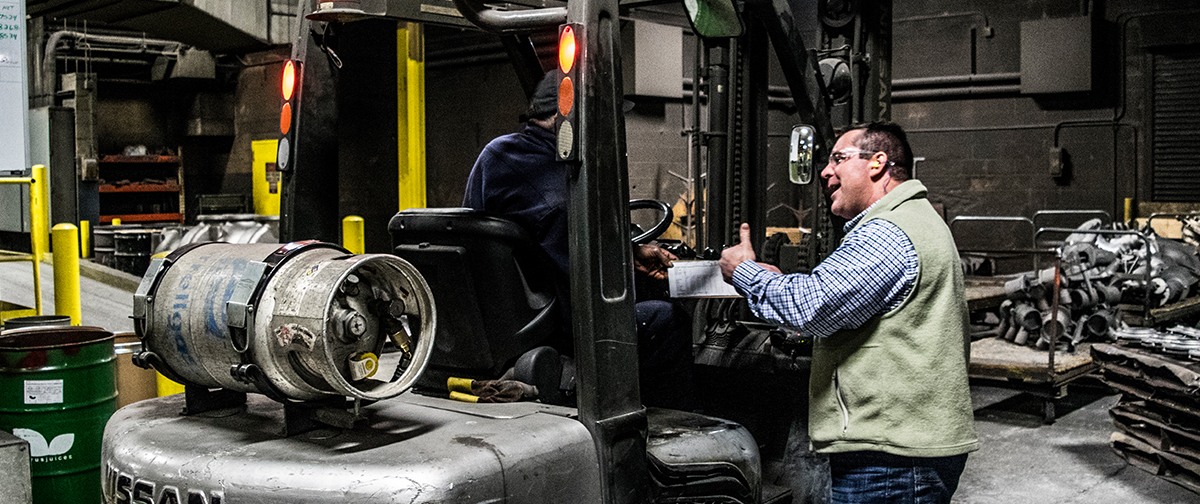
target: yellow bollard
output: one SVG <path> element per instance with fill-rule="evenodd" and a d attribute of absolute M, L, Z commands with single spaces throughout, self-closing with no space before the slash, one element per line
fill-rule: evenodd
<path fill-rule="evenodd" d="M 111 222 L 112 225 L 117 226 L 121 225 L 122 223 L 121 219 L 119 218 L 113 218 Z"/>
<path fill-rule="evenodd" d="M 80 237 L 80 258 L 87 258 L 91 256 L 90 249 L 90 222 L 86 220 L 81 220 L 79 229 Z"/>
<path fill-rule="evenodd" d="M 80 325 L 82 316 L 80 297 L 78 233 L 78 229 L 72 224 L 63 223 L 54 226 L 52 230 L 53 240 L 53 261 L 55 293 L 55 314 L 60 315 L 70 315 L 72 325 Z"/>
<path fill-rule="evenodd" d="M 1134 198 L 1124 198 L 1124 222 L 1129 223 L 1133 222 L 1134 217 L 1134 213 L 1133 208 Z"/>
<path fill-rule="evenodd" d="M 364 218 L 352 215 L 343 218 L 343 247 L 355 254 L 363 254 L 365 250 L 364 229 Z"/>

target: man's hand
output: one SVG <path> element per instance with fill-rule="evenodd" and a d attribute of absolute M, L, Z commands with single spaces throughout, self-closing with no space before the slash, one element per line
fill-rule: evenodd
<path fill-rule="evenodd" d="M 672 266 L 673 262 L 678 259 L 675 255 L 670 252 L 655 245 L 644 244 L 634 247 L 633 252 L 636 270 L 645 274 L 655 279 L 662 280 L 666 279 L 668 275 L 667 269 Z"/>
<path fill-rule="evenodd" d="M 735 269 L 744 261 L 753 261 L 757 258 L 751 246 L 750 229 L 749 224 L 743 223 L 740 228 L 740 243 L 734 246 L 723 250 L 719 262 L 719 266 L 724 280 L 728 283 L 732 283 L 732 276 Z"/>

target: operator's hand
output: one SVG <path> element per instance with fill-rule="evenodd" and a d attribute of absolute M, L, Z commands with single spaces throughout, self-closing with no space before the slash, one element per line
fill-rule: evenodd
<path fill-rule="evenodd" d="M 718 264 L 723 278 L 728 283 L 732 283 L 732 276 L 735 269 L 744 261 L 753 261 L 757 258 L 751 246 L 750 229 L 748 223 L 742 223 L 740 229 L 740 244 L 724 249 Z"/>
<path fill-rule="evenodd" d="M 635 269 L 657 280 L 663 280 L 667 278 L 668 274 L 667 269 L 672 266 L 673 262 L 678 259 L 675 255 L 670 252 L 655 245 L 645 244 L 634 247 L 633 254 L 635 262 Z"/>

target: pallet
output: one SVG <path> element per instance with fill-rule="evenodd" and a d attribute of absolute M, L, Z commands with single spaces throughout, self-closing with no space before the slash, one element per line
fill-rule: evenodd
<path fill-rule="evenodd" d="M 972 342 L 970 363 L 968 368 L 970 380 L 974 383 L 998 386 L 1024 391 L 1043 398 L 1043 421 L 1048 424 L 1056 420 L 1056 401 L 1068 396 L 1068 383 L 1088 375 L 1097 368 L 1089 350 L 1090 344 L 1084 343 L 1077 346 L 1074 352 L 1057 351 L 1054 355 L 1054 365 L 1051 371 L 1049 352 L 1011 343 L 999 338 L 986 338 Z"/>
<path fill-rule="evenodd" d="M 1092 353 L 1102 370 L 1102 380 L 1123 393 L 1123 398 L 1109 411 L 1116 429 L 1110 437 L 1110 446 L 1132 465 L 1200 494 L 1200 363 L 1154 353 L 1139 348 L 1105 344 L 1093 346 Z"/>

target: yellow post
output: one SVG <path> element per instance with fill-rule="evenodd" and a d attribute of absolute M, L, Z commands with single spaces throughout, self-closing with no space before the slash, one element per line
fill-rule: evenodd
<path fill-rule="evenodd" d="M 41 285 L 40 266 L 49 247 L 48 240 L 48 213 L 46 207 L 48 200 L 48 188 L 49 184 L 48 169 L 43 165 L 34 165 L 32 169 L 29 192 L 30 202 L 30 222 L 32 263 L 34 282 L 35 310 L 39 316 L 44 314 Z"/>
<path fill-rule="evenodd" d="M 73 224 L 61 223 L 53 227 L 53 258 L 55 294 L 55 314 L 70 316 L 72 325 L 80 325 L 82 316 L 80 297 L 78 234 L 78 230 Z"/>
<path fill-rule="evenodd" d="M 355 254 L 363 254 L 365 251 L 364 228 L 364 221 L 363 217 L 351 215 L 343 218 L 343 247 Z"/>
<path fill-rule="evenodd" d="M 425 125 L 425 73 L 423 43 L 423 27 L 420 23 L 406 22 L 397 31 L 397 40 L 398 162 L 398 210 L 413 208 L 422 208 L 426 206 Z"/>
<path fill-rule="evenodd" d="M 49 251 L 49 182 L 48 169 L 43 165 L 34 165 L 32 169 L 32 180 L 30 186 L 30 207 L 31 217 L 30 226 L 35 257 L 39 260 L 44 260 L 44 254 Z"/>
<path fill-rule="evenodd" d="M 121 219 L 119 218 L 113 218 L 111 222 L 112 225 L 117 226 L 121 225 L 122 223 Z"/>
<path fill-rule="evenodd" d="M 80 237 L 80 258 L 86 258 L 91 256 L 90 251 L 90 222 L 86 220 L 81 220 L 79 229 Z"/>
<path fill-rule="evenodd" d="M 1124 198 L 1124 222 L 1128 223 L 1132 222 L 1134 218 L 1133 207 L 1133 198 Z"/>

